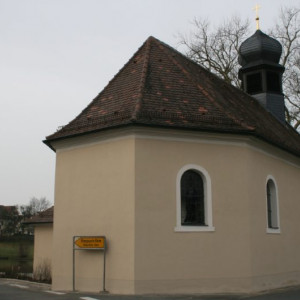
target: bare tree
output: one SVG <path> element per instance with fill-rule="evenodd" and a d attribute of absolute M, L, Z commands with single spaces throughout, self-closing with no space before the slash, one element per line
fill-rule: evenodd
<path fill-rule="evenodd" d="M 250 36 L 248 20 L 242 21 L 239 17 L 235 16 L 216 27 L 212 28 L 207 20 L 199 19 L 193 19 L 194 30 L 188 35 L 179 35 L 179 43 L 185 46 L 186 50 L 186 55 L 199 64 L 222 78 L 227 82 L 239 87 L 241 83 L 238 78 L 238 70 L 240 67 L 238 63 L 238 50 L 242 42 Z M 279 40 L 283 47 L 283 53 L 281 63 L 286 69 L 283 80 L 283 87 L 285 95 L 287 121 L 296 128 L 300 128 L 300 45 L 300 12 L 299 8 L 284 8 L 281 11 L 274 28 L 269 34 Z"/>
<path fill-rule="evenodd" d="M 20 211 L 24 218 L 28 218 L 33 216 L 45 210 L 51 206 L 51 203 L 44 197 L 39 198 L 39 199 L 35 197 L 32 197 L 28 205 L 24 205 L 20 206 Z"/>
<path fill-rule="evenodd" d="M 180 44 L 184 45 L 187 49 L 187 56 L 210 71 L 218 75 L 227 82 L 240 87 L 240 83 L 237 76 L 239 67 L 238 62 L 238 50 L 241 43 L 244 40 L 249 36 L 249 20 L 243 21 L 238 17 L 236 16 L 224 22 L 216 28 L 212 28 L 207 20 L 198 19 L 194 19 L 193 24 L 195 29 L 189 36 L 185 35 L 180 35 Z"/>
<path fill-rule="evenodd" d="M 283 84 L 286 103 L 287 108 L 286 112 L 287 120 L 291 125 L 292 123 L 295 129 L 300 128 L 300 8 L 290 7 L 291 8 L 286 7 L 281 9 L 277 24 L 269 33 L 273 37 L 280 41 L 283 47 L 283 53 L 281 59 L 281 64 L 285 67 L 285 71 L 283 74 Z"/>

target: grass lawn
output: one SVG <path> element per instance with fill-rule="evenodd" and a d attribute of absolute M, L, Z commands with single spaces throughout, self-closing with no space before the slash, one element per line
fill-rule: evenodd
<path fill-rule="evenodd" d="M 17 238 L 13 237 L 12 239 L 7 238 L 3 240 L 0 240 L 0 272 L 5 272 L 8 276 L 8 274 L 21 273 L 32 273 L 33 257 L 33 239 Z"/>

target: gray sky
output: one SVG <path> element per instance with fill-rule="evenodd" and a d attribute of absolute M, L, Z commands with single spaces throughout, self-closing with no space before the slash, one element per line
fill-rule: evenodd
<path fill-rule="evenodd" d="M 172 46 L 177 47 L 179 32 L 188 33 L 192 28 L 191 21 L 196 17 L 205 17 L 214 25 L 235 14 L 252 20 L 253 34 L 255 30 L 255 13 L 252 9 L 258 1 L 261 7 L 260 14 L 261 31 L 266 31 L 273 26 L 282 5 L 290 6 L 299 4 L 299 0 L 139 0 L 0 0 L 0 152 L 0 205 L 27 204 L 32 196 L 40 197 L 45 196 L 53 203 L 54 196 L 55 153 L 42 143 L 45 137 L 55 132 L 58 127 L 66 124 L 82 111 L 124 65 L 147 38 L 151 35 Z"/>

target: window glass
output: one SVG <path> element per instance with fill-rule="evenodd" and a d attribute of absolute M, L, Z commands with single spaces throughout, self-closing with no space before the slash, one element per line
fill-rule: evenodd
<path fill-rule="evenodd" d="M 191 225 L 205 225 L 204 195 L 204 191 L 203 182 L 201 175 L 197 172 L 193 170 L 188 170 L 182 175 L 181 182 L 181 224 L 186 226 Z"/>
<path fill-rule="evenodd" d="M 277 201 L 276 188 L 273 180 L 269 179 L 267 183 L 266 191 L 267 193 L 267 216 L 268 228 L 274 229 L 278 229 L 279 227 L 278 214 L 278 206 Z"/>

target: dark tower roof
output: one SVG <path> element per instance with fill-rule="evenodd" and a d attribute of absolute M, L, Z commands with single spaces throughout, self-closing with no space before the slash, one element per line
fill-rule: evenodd
<path fill-rule="evenodd" d="M 180 53 L 157 39 L 149 37 L 146 41 L 127 63 L 96 98 L 72 121 L 55 133 L 47 137 L 45 143 L 51 147 L 51 142 L 86 134 L 97 132 L 108 129 L 130 126 L 148 126 L 164 128 L 170 128 L 208 132 L 231 133 L 253 135 L 290 152 L 300 156 L 300 136 L 291 128 L 280 123 L 253 98 L 242 91 L 228 84 L 202 67 L 190 60 Z"/>
<path fill-rule="evenodd" d="M 282 52 L 282 46 L 278 41 L 265 34 L 258 29 L 254 34 L 242 43 L 239 50 L 239 62 L 242 66 L 239 71 L 239 77 L 242 81 L 242 86 L 244 91 L 252 95 L 257 101 L 277 118 L 281 122 L 285 125 L 285 108 L 284 97 L 282 87 L 282 75 L 284 71 L 284 67 L 278 63 Z"/>
<path fill-rule="evenodd" d="M 282 51 L 282 47 L 280 43 L 276 40 L 265 34 L 261 31 L 257 30 L 254 34 L 243 42 L 240 47 L 239 52 L 239 62 L 242 67 L 248 67 L 256 65 L 265 63 L 270 64 L 278 64 L 279 62 Z"/>

